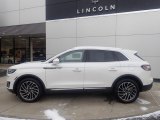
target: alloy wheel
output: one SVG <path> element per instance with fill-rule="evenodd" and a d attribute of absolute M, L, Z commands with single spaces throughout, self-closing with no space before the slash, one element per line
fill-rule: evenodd
<path fill-rule="evenodd" d="M 118 87 L 118 96 L 121 100 L 126 102 L 131 101 L 136 98 L 136 97 L 138 93 L 138 91 L 136 85 L 131 82 L 122 82 Z"/>
<path fill-rule="evenodd" d="M 20 85 L 19 92 L 19 93 L 22 98 L 23 99 L 27 101 L 32 101 L 36 99 L 39 95 L 39 91 L 40 93 L 38 85 L 34 82 L 32 81 L 26 81 L 24 82 Z"/>

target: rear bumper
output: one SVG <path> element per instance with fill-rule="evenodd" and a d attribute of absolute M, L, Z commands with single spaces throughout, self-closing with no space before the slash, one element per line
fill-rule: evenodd
<path fill-rule="evenodd" d="M 144 85 L 142 88 L 142 92 L 145 91 L 147 91 L 151 89 L 153 85 L 153 81 L 152 83 L 148 85 Z"/>

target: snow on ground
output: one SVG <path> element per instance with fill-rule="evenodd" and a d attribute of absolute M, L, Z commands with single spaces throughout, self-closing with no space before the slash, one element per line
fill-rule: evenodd
<path fill-rule="evenodd" d="M 135 101 L 138 103 L 143 105 L 150 104 L 150 102 L 139 98 Z"/>
<path fill-rule="evenodd" d="M 141 110 L 144 111 L 148 110 L 148 108 L 146 107 L 140 107 Z"/>
<path fill-rule="evenodd" d="M 53 109 L 54 110 L 45 110 L 44 113 L 47 117 L 48 119 L 57 120 L 64 120 L 66 119 L 59 115 L 59 114 L 57 110 Z"/>
<path fill-rule="evenodd" d="M 57 105 L 60 107 L 65 106 L 69 103 L 64 103 L 62 104 Z"/>
<path fill-rule="evenodd" d="M 125 118 L 115 119 L 116 120 L 160 120 L 160 111 L 157 111 L 155 112 L 143 115 L 132 117 Z"/>

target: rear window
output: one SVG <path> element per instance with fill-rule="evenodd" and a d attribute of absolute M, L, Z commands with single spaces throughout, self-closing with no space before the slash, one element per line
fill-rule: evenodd
<path fill-rule="evenodd" d="M 115 57 L 117 58 L 116 61 L 127 61 L 129 59 L 121 53 L 119 52 L 114 52 Z"/>
<path fill-rule="evenodd" d="M 106 62 L 121 61 L 126 61 L 129 59 L 122 54 L 123 53 L 112 51 L 98 50 L 87 50 L 86 57 L 86 62 Z"/>
<path fill-rule="evenodd" d="M 86 62 L 108 62 L 115 61 L 114 55 L 113 55 L 111 51 L 97 50 L 88 50 L 87 53 Z"/>
<path fill-rule="evenodd" d="M 135 55 L 134 53 L 135 56 L 144 61 L 145 60 L 141 57 L 136 53 Z"/>

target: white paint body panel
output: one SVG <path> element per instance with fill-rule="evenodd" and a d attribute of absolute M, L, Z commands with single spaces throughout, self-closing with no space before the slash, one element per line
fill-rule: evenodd
<path fill-rule="evenodd" d="M 84 84 L 84 88 L 91 88 L 106 87 L 110 87 L 112 86 L 113 82 L 119 75 L 120 63 L 116 62 L 92 62 L 90 63 L 86 62 L 85 65 L 85 69 Z"/>
<path fill-rule="evenodd" d="M 143 85 L 150 85 L 153 81 L 153 79 L 151 75 L 151 71 L 146 71 L 140 67 L 143 65 L 149 65 L 149 63 L 145 61 L 142 60 L 134 55 L 135 51 L 119 49 L 119 48 L 94 47 L 93 47 L 75 47 L 77 48 L 70 49 L 61 53 L 50 59 L 45 62 L 38 62 L 26 63 L 13 66 L 8 69 L 16 69 L 16 71 L 12 74 L 8 74 L 8 80 L 6 81 L 10 82 L 10 86 L 8 89 L 12 90 L 15 82 L 17 78 L 24 75 L 29 74 L 36 76 L 40 79 L 41 79 L 44 84 L 46 89 L 85 89 L 98 88 L 96 89 L 107 87 L 112 87 L 113 84 L 116 79 L 124 75 L 128 75 L 129 74 L 135 76 L 140 79 Z M 121 53 L 127 57 L 128 59 L 127 61 L 115 62 L 81 62 L 77 63 L 72 62 L 68 63 L 60 63 L 56 65 L 53 65 L 52 61 L 65 53 L 77 50 L 94 50 L 105 50 L 116 51 Z"/>
<path fill-rule="evenodd" d="M 61 89 L 65 88 L 68 89 L 83 89 L 83 85 L 84 69 L 84 63 L 60 63 L 60 64 L 56 66 L 51 63 L 46 65 L 48 66 L 46 67 L 50 68 L 54 67 L 57 68 L 58 66 L 58 69 L 46 69 L 46 74 L 47 88 L 54 89 L 56 88 Z"/>

